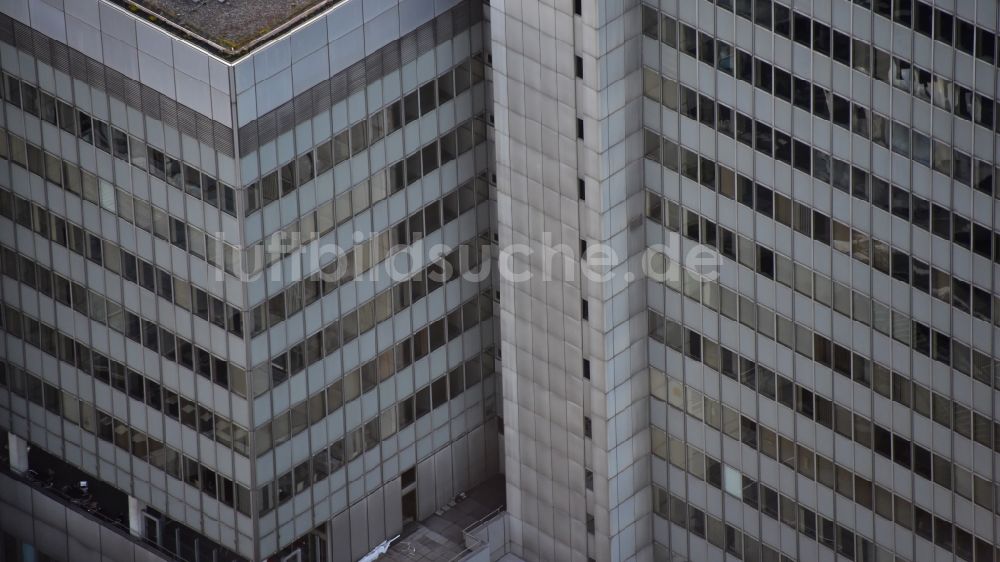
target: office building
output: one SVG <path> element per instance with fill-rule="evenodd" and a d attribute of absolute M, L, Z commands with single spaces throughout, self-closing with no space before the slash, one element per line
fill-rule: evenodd
<path fill-rule="evenodd" d="M 0 148 L 0 230 L 4 337 L 0 373 L 0 426 L 5 447 L 0 514 L 4 556 L 14 560 L 355 560 L 498 471 L 498 405 L 493 282 L 458 277 L 490 258 L 492 158 L 487 130 L 492 102 L 486 71 L 487 35 L 481 3 L 466 1 L 346 1 L 13 0 L 0 7 L 0 62 L 3 72 Z"/>
<path fill-rule="evenodd" d="M 557 246 L 569 257 L 603 244 L 620 258 L 613 277 L 597 281 L 580 276 L 591 255 L 570 275 L 556 266 L 551 284 L 500 281 L 507 499 L 513 551 L 529 560 L 995 560 L 997 555 L 995 382 L 997 234 L 993 226 L 997 148 L 997 9 L 993 2 L 717 0 L 614 2 L 491 2 L 500 246 L 523 242 L 537 252 L 512 260 L 519 271 L 544 272 L 543 250 Z M 718 275 L 704 276 L 684 258 L 699 243 L 719 253 Z M 678 274 L 626 284 L 624 276 L 641 271 L 640 261 L 658 272 L 681 266 Z"/>
<path fill-rule="evenodd" d="M 416 522 L 446 514 L 471 488 L 501 471 L 506 482 L 506 511 L 462 536 L 469 556 L 562 561 L 1000 561 L 996 544 L 1000 435 L 995 414 L 1000 238 L 993 227 L 1000 125 L 996 3 L 982 0 L 767 0 L 343 2 L 19 0 L 0 9 L 3 98 L 0 173 L 4 358 L 0 372 L 0 422 L 8 445 L 0 526 L 8 558 L 100 552 L 118 558 L 355 560 Z M 443 552 L 406 537 L 386 554 L 394 560 Z M 412 268 L 403 280 L 389 277 L 378 264 Z M 486 279 L 456 278 L 485 264 L 495 270 Z M 438 242 L 480 257 L 431 252 Z M 716 259 L 708 268 L 692 252 L 707 248 Z"/>

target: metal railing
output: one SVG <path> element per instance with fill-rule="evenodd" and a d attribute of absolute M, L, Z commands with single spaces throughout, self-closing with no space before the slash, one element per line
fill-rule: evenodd
<path fill-rule="evenodd" d="M 488 546 L 489 540 L 478 537 L 474 533 L 482 527 L 486 525 L 499 515 L 505 512 L 505 505 L 502 505 L 468 526 L 463 531 L 463 536 L 466 546 L 464 550 L 451 558 L 448 562 L 456 562 L 481 549 Z M 469 546 L 470 541 L 473 545 Z"/>

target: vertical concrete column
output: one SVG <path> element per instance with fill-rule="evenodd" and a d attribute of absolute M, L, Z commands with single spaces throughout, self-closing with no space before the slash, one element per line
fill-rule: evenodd
<path fill-rule="evenodd" d="M 129 528 L 132 535 L 138 537 L 143 537 L 143 519 L 142 510 L 143 506 L 141 502 L 134 497 L 129 496 L 128 500 L 129 512 Z M 150 537 L 155 540 L 157 537 Z"/>
<path fill-rule="evenodd" d="M 10 469 L 16 473 L 23 474 L 29 469 L 28 460 L 28 443 L 23 439 L 13 433 L 8 433 L 8 443 L 10 458 Z"/>

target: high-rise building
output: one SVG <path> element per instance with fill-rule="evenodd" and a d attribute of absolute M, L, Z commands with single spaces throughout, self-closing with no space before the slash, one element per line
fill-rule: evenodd
<path fill-rule="evenodd" d="M 491 2 L 500 246 L 527 244 L 511 262 L 515 270 L 551 274 L 553 282 L 501 280 L 501 333 L 508 512 L 513 550 L 528 560 L 995 560 L 999 426 L 994 422 L 999 301 L 995 296 L 999 240 L 994 225 L 997 166 L 997 8 L 995 2 L 716 0 L 617 2 Z M 594 254 L 567 269 L 540 256 L 555 247 L 570 258 L 598 245 L 618 255 L 610 278 L 581 276 Z M 698 245 L 717 251 L 720 265 L 706 275 L 688 256 Z M 640 262 L 666 276 L 640 277 Z"/>
<path fill-rule="evenodd" d="M 705 560 L 999 561 L 1000 429 L 997 419 L 1000 236 L 993 227 L 1000 125 L 996 3 L 989 0 L 831 0 L 493 1 L 11 0 L 1 7 L 0 233 L 4 332 L 0 416 L 7 446 L 0 498 L 1 555 L 17 561 L 50 558 L 355 560 L 427 517 L 441 517 L 494 472 L 505 473 L 506 512 L 458 537 L 474 557 L 583 562 Z M 389 549 L 390 560 L 444 556 L 422 536 Z"/>
<path fill-rule="evenodd" d="M 459 277 L 490 258 L 492 157 L 487 130 L 492 102 L 486 71 L 487 34 L 482 3 L 472 1 L 70 0 L 9 0 L 0 5 L 0 62 L 3 71 L 0 119 L 0 231 L 4 336 L 0 369 L 0 428 L 4 442 L 0 525 L 4 560 L 357 560 L 412 521 L 424 519 L 500 469 L 493 281 Z"/>

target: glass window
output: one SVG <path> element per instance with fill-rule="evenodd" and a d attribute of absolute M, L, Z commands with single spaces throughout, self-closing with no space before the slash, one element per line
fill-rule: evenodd
<path fill-rule="evenodd" d="M 697 33 L 695 29 L 682 23 L 680 24 L 679 50 L 693 57 L 697 57 Z"/>
<path fill-rule="evenodd" d="M 806 16 L 793 11 L 793 39 L 797 42 L 807 47 L 809 47 L 811 43 L 811 33 L 810 35 L 811 20 Z"/>
<path fill-rule="evenodd" d="M 419 118 L 419 105 L 418 92 L 415 90 L 403 98 L 403 109 L 406 125 Z"/>
<path fill-rule="evenodd" d="M 961 19 L 956 19 L 955 39 L 956 37 L 955 46 L 960 50 L 971 55 L 975 54 L 975 45 L 977 36 L 975 27 L 973 24 Z"/>
<path fill-rule="evenodd" d="M 814 50 L 824 55 L 829 56 L 831 47 L 831 32 L 830 27 L 817 20 L 813 20 L 813 29 L 812 46 Z"/>
<path fill-rule="evenodd" d="M 367 130 L 365 121 L 360 121 L 352 126 L 350 129 L 351 155 L 355 155 L 366 149 L 368 144 L 367 139 Z"/>
<path fill-rule="evenodd" d="M 748 53 L 741 50 L 737 50 L 736 55 L 736 77 L 740 80 L 752 83 L 753 81 L 753 57 Z"/>
<path fill-rule="evenodd" d="M 712 36 L 704 33 L 699 33 L 699 53 L 701 61 L 711 66 L 715 63 L 715 41 Z"/>
<path fill-rule="evenodd" d="M 892 147 L 893 151 L 906 157 L 908 157 L 910 153 L 910 129 L 904 125 L 893 120 L 892 125 Z"/>
<path fill-rule="evenodd" d="M 791 12 L 788 8 L 781 4 L 775 3 L 773 6 L 773 13 L 774 31 L 778 34 L 786 38 L 791 39 Z"/>
<path fill-rule="evenodd" d="M 939 10 L 935 10 L 936 19 L 934 27 L 934 38 L 949 45 L 952 44 L 954 33 L 954 19 L 952 15 L 946 12 Z"/>

